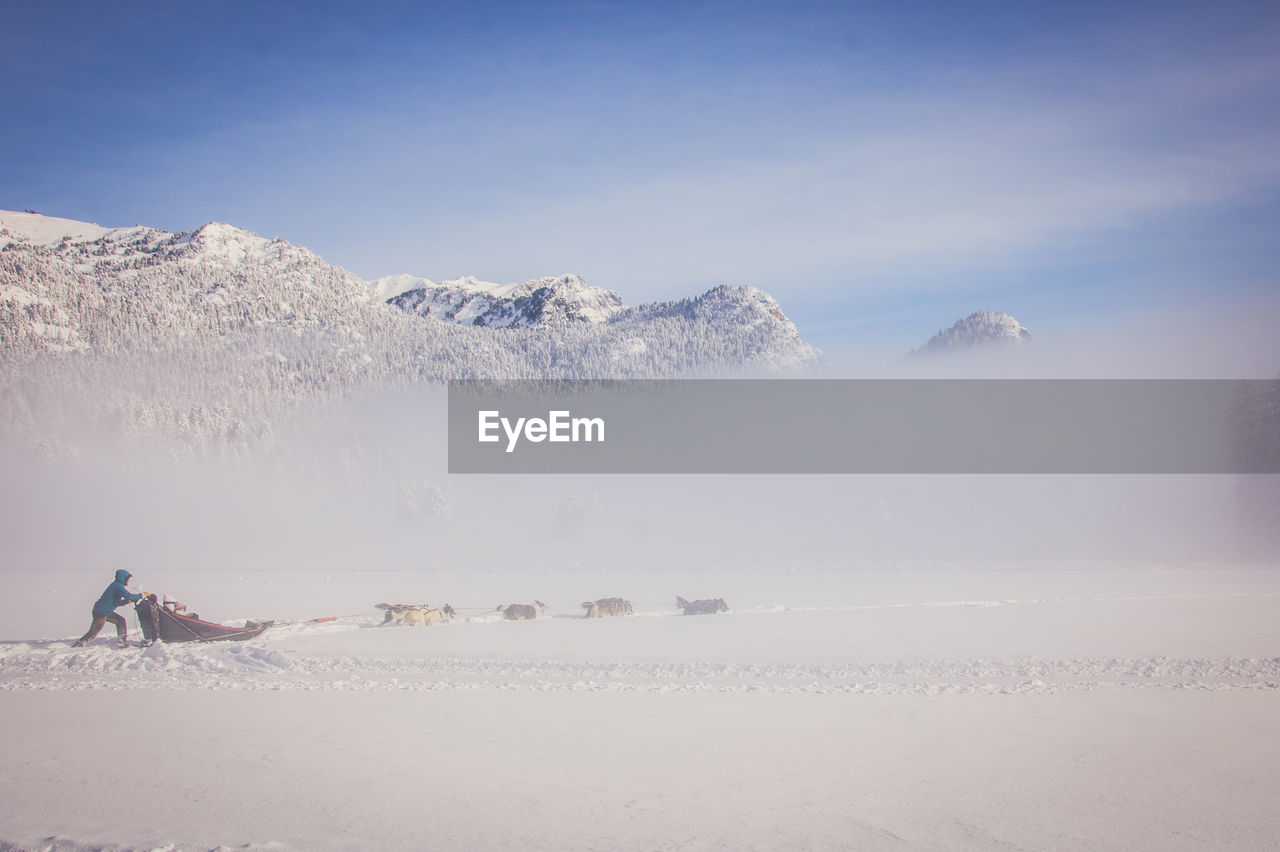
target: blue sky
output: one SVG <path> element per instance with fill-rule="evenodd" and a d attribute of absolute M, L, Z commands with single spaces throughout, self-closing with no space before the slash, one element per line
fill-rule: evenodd
<path fill-rule="evenodd" d="M 467 274 L 502 282 L 573 271 L 635 303 L 688 295 L 721 283 L 758 285 L 774 294 L 808 340 L 831 351 L 911 347 L 973 309 L 1005 310 L 1042 335 L 1086 325 L 1097 317 L 1250 298 L 1277 291 L 1276 212 L 1280 194 L 1280 8 L 1273 3 L 558 3 L 9 3 L 0 37 L 6 120 L 0 128 L 0 206 L 114 225 L 144 224 L 184 231 L 216 219 L 300 244 L 366 278 L 406 271 L 438 280 Z"/>

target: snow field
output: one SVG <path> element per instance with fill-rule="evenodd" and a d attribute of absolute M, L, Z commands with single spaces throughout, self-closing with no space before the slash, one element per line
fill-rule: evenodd
<path fill-rule="evenodd" d="M 114 649 L 110 628 L 88 649 L 69 646 L 85 625 L 74 617 L 106 584 L 97 571 L 18 577 L 0 642 L 0 709 L 7 744 L 0 757 L 0 839 L 16 849 L 417 849 L 432 846 L 485 849 L 1269 848 L 1280 844 L 1280 646 L 1280 572 L 1265 567 L 1060 566 L 1019 569 L 1008 566 L 892 566 L 879 569 L 627 574 L 589 571 L 482 573 L 414 572 L 165 574 L 166 590 L 214 621 L 346 615 L 333 622 L 284 624 L 249 642 Z M 381 626 L 377 601 L 453 603 L 462 618 L 431 628 Z M 619 619 L 582 620 L 577 602 L 614 594 L 632 599 L 637 614 Z M 552 605 L 551 617 L 508 623 L 491 607 L 537 598 Z M 674 596 L 727 598 L 731 612 L 685 618 L 674 608 Z M 52 639 L 29 624 L 66 625 Z M 142 577 L 136 588 L 165 591 Z"/>
<path fill-rule="evenodd" d="M 1257 693 L 1074 693 L 1056 696 L 878 696 L 627 694 L 554 695 L 451 692 L 439 695 L 220 691 L 193 693 L 97 692 L 73 696 L 30 691 L 3 695 L 7 719 L 36 720 L 59 735 L 20 737 L 6 753 L 6 779 L 21 766 L 21 782 L 6 780 L 4 832 L 24 848 L 39 848 L 46 837 L 73 838 L 79 849 L 112 842 L 124 849 L 205 849 L 276 844 L 288 849 L 419 849 L 431 845 L 478 849 L 1211 848 L 1273 849 L 1276 838 L 1274 697 Z"/>

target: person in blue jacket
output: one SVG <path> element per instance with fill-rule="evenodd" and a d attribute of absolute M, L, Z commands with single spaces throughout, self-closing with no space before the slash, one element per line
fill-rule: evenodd
<path fill-rule="evenodd" d="M 114 624 L 117 631 L 118 647 L 124 648 L 127 644 L 127 627 L 125 619 L 113 610 L 127 603 L 135 603 L 142 598 L 142 594 L 129 592 L 127 587 L 132 575 L 127 570 L 121 569 L 115 572 L 115 581 L 108 586 L 92 608 L 92 622 L 88 631 L 74 643 L 74 647 L 83 647 L 93 640 L 108 621 Z"/>

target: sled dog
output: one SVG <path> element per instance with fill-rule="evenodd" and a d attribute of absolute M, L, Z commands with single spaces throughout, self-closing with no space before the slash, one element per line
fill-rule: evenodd
<path fill-rule="evenodd" d="M 378 603 L 375 608 L 385 610 L 384 625 L 393 621 L 399 624 L 430 626 L 456 617 L 456 611 L 447 603 L 442 607 L 433 607 L 429 605 L 413 605 Z"/>
<path fill-rule="evenodd" d="M 729 610 L 726 603 L 722 598 L 697 600 L 690 602 L 677 595 L 675 604 L 683 610 L 684 615 L 713 614 Z"/>
<path fill-rule="evenodd" d="M 496 610 L 504 613 L 504 617 L 509 620 L 518 620 L 533 619 L 537 617 L 539 613 L 547 609 L 547 605 L 536 599 L 532 605 L 526 604 L 518 604 L 500 605 Z"/>
<path fill-rule="evenodd" d="M 583 617 L 590 618 L 598 618 L 608 616 L 622 616 L 632 614 L 632 606 L 630 602 L 621 598 L 603 598 L 595 601 L 582 602 L 581 606 L 586 610 Z"/>

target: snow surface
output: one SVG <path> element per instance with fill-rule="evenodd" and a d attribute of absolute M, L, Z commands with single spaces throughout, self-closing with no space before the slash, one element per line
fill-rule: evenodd
<path fill-rule="evenodd" d="M 66 237 L 76 242 L 97 240 L 119 229 L 106 228 L 95 224 L 25 212 L 0 210 L 0 229 L 5 229 L 13 236 L 21 237 L 38 244 L 47 245 L 57 245 Z M 11 241 L 0 236 L 0 248 Z"/>
<path fill-rule="evenodd" d="M 251 642 L 115 649 L 110 626 L 92 647 L 72 649 L 109 570 L 9 574 L 0 631 L 0 716 L 6 723 L 0 770 L 0 849 L 639 849 L 1276 848 L 1280 841 L 1280 570 L 1273 566 L 1062 565 L 904 565 L 835 569 L 626 573 L 614 571 L 181 573 L 136 578 L 134 587 L 169 594 L 223 624 L 273 616 L 284 623 Z M 376 602 L 452 603 L 460 620 L 431 628 L 380 626 Z M 581 600 L 627 596 L 636 615 L 618 619 L 582 620 Z M 729 613 L 685 618 L 674 606 L 674 596 L 727 598 Z M 553 608 L 537 621 L 506 622 L 494 607 L 539 598 Z"/>

